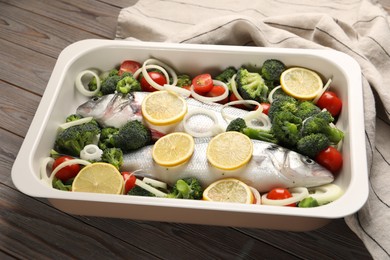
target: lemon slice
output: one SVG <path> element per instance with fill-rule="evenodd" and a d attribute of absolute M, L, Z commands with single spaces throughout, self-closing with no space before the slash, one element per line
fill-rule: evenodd
<path fill-rule="evenodd" d="M 123 189 L 124 185 L 124 181 L 122 176 L 116 167 L 108 163 L 92 163 L 81 169 L 75 178 L 72 185 L 72 191 L 77 192 L 105 193 L 106 194 L 122 194 Z"/>
<path fill-rule="evenodd" d="M 142 113 L 145 120 L 152 124 L 162 126 L 173 124 L 181 121 L 184 117 L 187 111 L 187 104 L 185 100 L 177 94 L 168 91 L 162 90 L 164 91 L 156 91 L 149 94 L 145 97 L 142 103 Z"/>
<path fill-rule="evenodd" d="M 307 100 L 314 99 L 323 87 L 323 83 L 319 75 L 315 72 L 311 70 L 303 68 L 298 67 L 294 67 L 284 71 L 281 75 L 280 80 L 281 86 L 284 91 L 288 94 L 298 99 L 303 100 Z"/>
<path fill-rule="evenodd" d="M 215 182 L 211 184 L 204 190 L 203 195 L 203 200 L 211 201 L 224 202 L 233 202 L 238 203 L 253 204 L 254 200 L 253 194 L 249 186 L 237 179 L 233 178 L 228 178 L 226 179 L 222 179 Z"/>
<path fill-rule="evenodd" d="M 209 162 L 213 166 L 223 170 L 233 170 L 241 167 L 248 163 L 252 156 L 253 150 L 253 146 L 252 142 L 249 137 L 239 132 L 229 131 L 220 134 L 212 138 L 209 143 L 207 149 L 207 158 Z"/>
<path fill-rule="evenodd" d="M 162 166 L 171 167 L 179 165 L 187 161 L 192 155 L 194 151 L 194 146 L 195 146 L 193 137 L 191 135 L 181 132 L 176 132 L 166 135 L 161 138 L 154 144 L 152 152 L 152 157 L 156 163 Z"/>

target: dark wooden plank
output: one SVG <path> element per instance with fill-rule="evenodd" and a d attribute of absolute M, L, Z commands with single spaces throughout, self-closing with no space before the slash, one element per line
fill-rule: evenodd
<path fill-rule="evenodd" d="M 2 10 L 0 17 L 0 39 L 5 40 L 32 50 L 52 57 L 57 58 L 59 54 L 65 47 L 74 42 L 85 39 L 94 38 L 102 38 L 87 31 L 81 31 L 73 26 L 68 25 L 44 16 L 30 12 L 18 7 L 8 4 L 0 2 L 0 10 Z"/>
<path fill-rule="evenodd" d="M 25 91 L 19 88 L 10 85 L 0 80 L 0 116 L 1 118 L 0 123 L 0 127 L 16 134 L 20 136 L 25 136 L 39 103 L 41 97 Z"/>
<path fill-rule="evenodd" d="M 4 81 L 10 84 L 34 93 L 38 95 L 42 95 L 55 64 L 56 60 L 46 55 L 43 55 L 31 50 L 4 40 L 0 39 L 0 80 Z"/>
<path fill-rule="evenodd" d="M 56 1 L 48 0 L 43 0 L 39 1 L 35 0 L 1 0 L 4 2 L 28 11 L 51 19 L 74 27 L 81 31 L 87 31 L 93 33 L 98 37 L 112 39 L 115 37 L 115 32 L 117 16 L 119 14 L 120 8 L 112 5 L 92 0 L 85 0 L 81 1 L 77 0 L 60 0 Z"/>
<path fill-rule="evenodd" d="M 137 0 L 118 0 L 114 1 L 106 0 L 99 0 L 99 2 L 102 2 L 111 5 L 121 8 L 123 8 L 131 6 L 137 3 L 139 1 Z"/>

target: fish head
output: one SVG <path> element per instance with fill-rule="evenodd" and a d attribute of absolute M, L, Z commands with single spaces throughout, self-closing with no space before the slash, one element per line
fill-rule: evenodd
<path fill-rule="evenodd" d="M 333 174 L 328 170 L 316 162 L 312 159 L 304 155 L 297 153 L 293 151 L 287 151 L 286 153 L 284 162 L 281 168 L 281 173 L 286 177 L 294 182 L 296 186 L 304 186 L 309 187 L 321 185 L 325 184 L 330 183 L 334 180 Z"/>
<path fill-rule="evenodd" d="M 108 105 L 113 98 L 115 94 L 108 94 L 110 95 L 106 95 L 99 97 L 93 97 L 84 103 L 79 106 L 76 111 L 76 113 L 84 117 L 93 117 L 96 119 L 100 118 L 105 112 L 108 106 Z"/>

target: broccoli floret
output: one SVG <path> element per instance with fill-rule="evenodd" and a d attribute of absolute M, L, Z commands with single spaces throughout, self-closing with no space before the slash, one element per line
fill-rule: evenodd
<path fill-rule="evenodd" d="M 301 101 L 303 102 L 299 102 L 297 111 L 296 111 L 295 115 L 299 117 L 303 120 L 305 119 L 321 112 L 321 109 L 311 102 L 309 101 Z"/>
<path fill-rule="evenodd" d="M 317 200 L 315 198 L 311 197 L 307 197 L 305 198 L 301 201 L 299 202 L 298 207 L 306 208 L 315 207 L 319 206 L 319 204 Z"/>
<path fill-rule="evenodd" d="M 91 91 L 95 91 L 97 88 L 97 79 L 94 77 L 92 77 L 92 78 L 88 84 L 88 89 Z"/>
<path fill-rule="evenodd" d="M 218 75 L 214 78 L 217 80 L 221 81 L 225 83 L 228 83 L 233 76 L 237 73 L 237 69 L 232 66 L 229 66 Z"/>
<path fill-rule="evenodd" d="M 95 142 L 97 137 L 100 133 L 100 129 L 97 124 L 91 121 L 91 122 L 79 125 L 69 127 L 64 130 L 58 134 L 55 143 L 55 148 L 58 152 L 74 156 L 79 156 L 81 151 L 86 145 L 91 144 Z"/>
<path fill-rule="evenodd" d="M 329 116 L 330 113 L 326 111 L 323 111 L 313 116 L 308 118 L 303 122 L 301 130 L 301 135 L 304 136 L 309 135 L 315 133 L 321 133 L 325 135 L 330 141 L 331 143 L 336 144 L 341 140 L 343 139 L 344 135 L 342 131 L 335 127 L 333 127 L 329 124 L 333 121 L 333 117 Z"/>
<path fill-rule="evenodd" d="M 70 122 L 78 120 L 82 118 L 82 116 L 76 114 L 72 114 L 70 115 L 66 118 L 66 122 Z"/>
<path fill-rule="evenodd" d="M 178 87 L 191 86 L 192 82 L 192 81 L 189 75 L 185 74 L 182 74 L 177 76 L 178 80 L 177 79 L 177 84 L 176 84 Z"/>
<path fill-rule="evenodd" d="M 104 150 L 107 148 L 113 148 L 114 146 L 114 141 L 113 136 L 118 134 L 119 130 L 118 128 L 111 127 L 108 127 L 101 129 L 101 132 L 99 140 L 98 145 L 100 149 Z"/>
<path fill-rule="evenodd" d="M 203 193 L 203 189 L 198 179 L 190 177 L 189 178 L 179 179 L 175 184 L 173 187 L 172 192 L 167 195 L 168 198 L 192 199 L 198 200 L 202 198 Z"/>
<path fill-rule="evenodd" d="M 151 133 L 149 129 L 140 122 L 136 120 L 133 120 L 128 122 L 119 129 L 118 133 L 112 136 L 115 148 L 121 148 L 123 152 L 127 152 L 138 149 L 151 143 Z"/>
<path fill-rule="evenodd" d="M 141 86 L 139 82 L 133 76 L 129 75 L 124 77 L 117 82 L 116 89 L 119 92 L 117 93 L 127 94 L 134 91 L 139 91 L 141 90 Z"/>
<path fill-rule="evenodd" d="M 297 151 L 302 154 L 305 155 L 309 156 L 311 158 L 315 158 L 316 155 L 321 151 L 327 148 L 331 144 L 328 137 L 327 136 L 321 133 L 314 133 L 316 134 L 312 134 L 305 136 L 298 140 L 297 145 Z"/>
<path fill-rule="evenodd" d="M 101 86 L 101 91 L 103 95 L 107 95 L 110 94 L 115 93 L 117 86 L 117 84 L 121 78 L 119 75 L 111 75 L 113 76 L 109 76 L 102 81 Z"/>
<path fill-rule="evenodd" d="M 127 194 L 129 195 L 142 196 L 144 196 L 155 197 L 156 195 L 146 190 L 139 186 L 135 185 L 132 189 L 131 188 Z"/>
<path fill-rule="evenodd" d="M 247 127 L 245 120 L 242 118 L 237 118 L 233 120 L 227 125 L 226 131 L 233 131 L 242 132 L 243 129 Z"/>
<path fill-rule="evenodd" d="M 282 73 L 286 68 L 284 64 L 280 61 L 275 59 L 269 59 L 264 62 L 262 67 L 261 70 L 261 74 L 263 77 L 265 79 L 273 82 L 281 80 L 280 79 L 280 77 Z"/>
<path fill-rule="evenodd" d="M 292 113 L 288 111 L 281 111 L 275 114 L 272 122 L 271 131 L 279 143 L 289 148 L 295 147 L 296 143 L 300 138 L 300 129 L 302 121 L 299 117 L 296 116 Z"/>
<path fill-rule="evenodd" d="M 108 148 L 104 150 L 103 151 L 101 161 L 109 163 L 116 167 L 118 169 L 122 166 L 123 162 L 123 153 L 121 149 L 119 148 Z"/>
<path fill-rule="evenodd" d="M 237 73 L 236 79 L 237 89 L 239 93 L 243 99 L 255 100 L 261 102 L 267 102 L 268 87 L 266 86 L 264 81 L 260 74 L 255 72 L 250 72 L 244 68 L 240 68 Z"/>
<path fill-rule="evenodd" d="M 247 136 L 251 139 L 253 139 L 268 142 L 273 143 L 277 143 L 278 141 L 275 137 L 275 135 L 270 131 L 258 129 L 249 128 L 247 127 L 248 128 L 243 128 L 241 132 Z"/>
<path fill-rule="evenodd" d="M 284 111 L 289 112 L 294 114 L 297 112 L 298 108 L 298 101 L 294 98 L 290 96 L 286 95 L 279 95 L 272 103 L 269 109 L 268 115 L 271 121 L 271 123 L 274 119 L 274 115 L 282 111 Z"/>
<path fill-rule="evenodd" d="M 72 183 L 74 179 L 75 178 L 72 178 L 68 180 L 63 182 L 62 180 L 55 178 L 54 177 L 53 184 L 53 188 L 64 191 L 71 191 L 72 189 Z"/>

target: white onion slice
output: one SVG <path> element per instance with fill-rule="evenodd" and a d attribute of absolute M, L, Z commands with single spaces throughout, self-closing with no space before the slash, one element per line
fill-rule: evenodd
<path fill-rule="evenodd" d="M 88 144 L 90 145 L 86 145 L 80 153 L 80 158 L 83 160 L 96 161 L 100 161 L 102 157 L 103 152 L 97 145 L 93 144 Z"/>
<path fill-rule="evenodd" d="M 255 204 L 254 202 L 253 204 L 261 205 L 261 196 L 258 190 L 250 186 L 249 187 L 251 190 L 255 200 Z"/>
<path fill-rule="evenodd" d="M 64 130 L 70 127 L 74 126 L 79 125 L 90 122 L 93 118 L 94 117 L 87 117 L 83 118 L 76 120 L 61 124 L 59 127 L 60 127 L 60 129 Z"/>
<path fill-rule="evenodd" d="M 222 116 L 225 121 L 228 122 L 236 118 L 237 117 L 230 116 L 225 113 L 224 110 L 227 106 L 229 106 L 241 104 L 248 105 L 248 104 L 257 106 L 262 109 L 262 107 L 259 102 L 258 102 L 254 100 L 235 100 L 237 101 L 232 101 L 227 103 L 222 106 L 221 113 Z"/>
<path fill-rule="evenodd" d="M 164 63 L 158 60 L 154 59 L 148 59 L 143 63 L 142 70 L 143 77 L 145 77 L 145 79 L 150 85 L 159 90 L 163 90 L 163 86 L 160 85 L 153 81 L 147 72 L 147 65 L 148 63 L 152 63 L 155 65 L 148 65 L 151 66 L 160 66 L 167 70 L 170 75 L 171 75 L 173 80 L 172 85 L 176 85 L 178 80 L 176 72 L 170 67 Z M 169 82 L 169 76 L 168 78 L 165 74 L 168 84 Z"/>
<path fill-rule="evenodd" d="M 144 177 L 142 181 L 146 183 L 147 184 L 152 185 L 154 187 L 158 188 L 167 189 L 168 186 L 167 183 L 163 182 L 153 179 L 146 177 Z"/>
<path fill-rule="evenodd" d="M 338 198 L 342 196 L 343 192 L 341 188 L 338 185 L 330 183 L 331 184 L 326 184 L 321 186 L 309 188 L 309 196 L 317 200 L 318 204 L 321 205 L 337 200 Z"/>
<path fill-rule="evenodd" d="M 232 78 L 231 77 L 229 84 L 230 82 L 231 89 L 234 95 L 235 95 L 238 100 L 243 100 L 243 99 L 239 93 L 238 92 L 237 88 L 236 81 L 235 82 L 236 75 L 233 75 Z"/>
<path fill-rule="evenodd" d="M 140 180 L 141 179 L 136 179 L 135 184 L 140 187 L 152 193 L 158 197 L 166 197 L 167 194 L 161 191 L 146 183 Z"/>
<path fill-rule="evenodd" d="M 267 197 L 268 193 L 263 194 L 261 200 L 262 198 L 262 204 L 265 205 L 283 206 L 298 202 L 309 196 L 309 192 L 307 188 L 303 187 L 296 187 L 298 188 L 293 188 L 289 189 L 290 193 L 291 193 L 292 197 L 285 199 L 278 200 L 268 199 Z"/>
<path fill-rule="evenodd" d="M 271 91 L 268 96 L 268 100 L 270 104 L 271 103 L 272 105 L 273 101 L 273 96 L 276 91 L 282 87 L 280 85 L 278 86 L 271 90 Z"/>
<path fill-rule="evenodd" d="M 191 91 L 184 88 L 179 87 L 174 85 L 166 84 L 162 87 L 168 91 L 173 92 L 177 94 L 178 94 L 184 98 L 187 98 L 191 96 Z"/>
<path fill-rule="evenodd" d="M 43 158 L 40 164 L 40 178 L 43 182 L 51 187 L 52 187 L 52 182 L 50 182 L 50 179 L 48 175 L 47 168 L 50 163 L 52 165 L 54 163 L 54 159 L 51 157 L 45 157 L 47 158 Z"/>
<path fill-rule="evenodd" d="M 268 116 L 266 114 L 262 113 L 262 105 L 261 108 L 257 109 L 258 110 L 248 112 L 244 117 L 243 119 L 245 120 L 247 126 L 254 129 L 265 130 L 267 131 L 270 130 L 272 125 L 270 120 Z M 261 123 L 261 125 L 253 124 L 253 121 L 255 120 Z"/>
<path fill-rule="evenodd" d="M 184 131 L 194 137 L 209 137 L 214 136 L 219 133 L 223 132 L 223 131 L 222 127 L 218 124 L 218 120 L 216 116 L 212 111 L 206 109 L 200 108 L 196 108 L 198 109 L 193 109 L 187 113 L 183 120 L 183 125 Z M 209 117 L 213 122 L 210 128 L 206 131 L 198 131 L 191 128 L 188 123 L 188 120 L 195 115 L 203 115 Z"/>
<path fill-rule="evenodd" d="M 90 97 L 96 95 L 100 90 L 101 84 L 100 79 L 97 73 L 92 70 L 83 70 L 85 71 L 81 71 L 76 77 L 75 81 L 75 85 L 79 92 L 85 96 Z M 86 75 L 90 75 L 96 79 L 97 86 L 96 90 L 92 91 L 88 90 L 86 86 L 84 86 L 83 79 L 84 75 L 85 77 Z"/>
<path fill-rule="evenodd" d="M 330 77 L 325 85 L 313 100 L 313 103 L 316 104 L 325 91 L 327 91 L 330 87 L 330 85 L 332 81 L 332 76 L 331 79 Z"/>
<path fill-rule="evenodd" d="M 213 80 L 214 87 L 215 86 L 222 86 L 225 90 L 223 94 L 215 97 L 207 97 L 199 94 L 195 92 L 194 87 L 192 84 L 190 89 L 191 91 L 191 96 L 196 99 L 202 102 L 206 103 L 210 103 L 217 102 L 223 100 L 228 97 L 229 93 L 229 90 L 227 86 L 224 82 L 217 80 Z"/>

